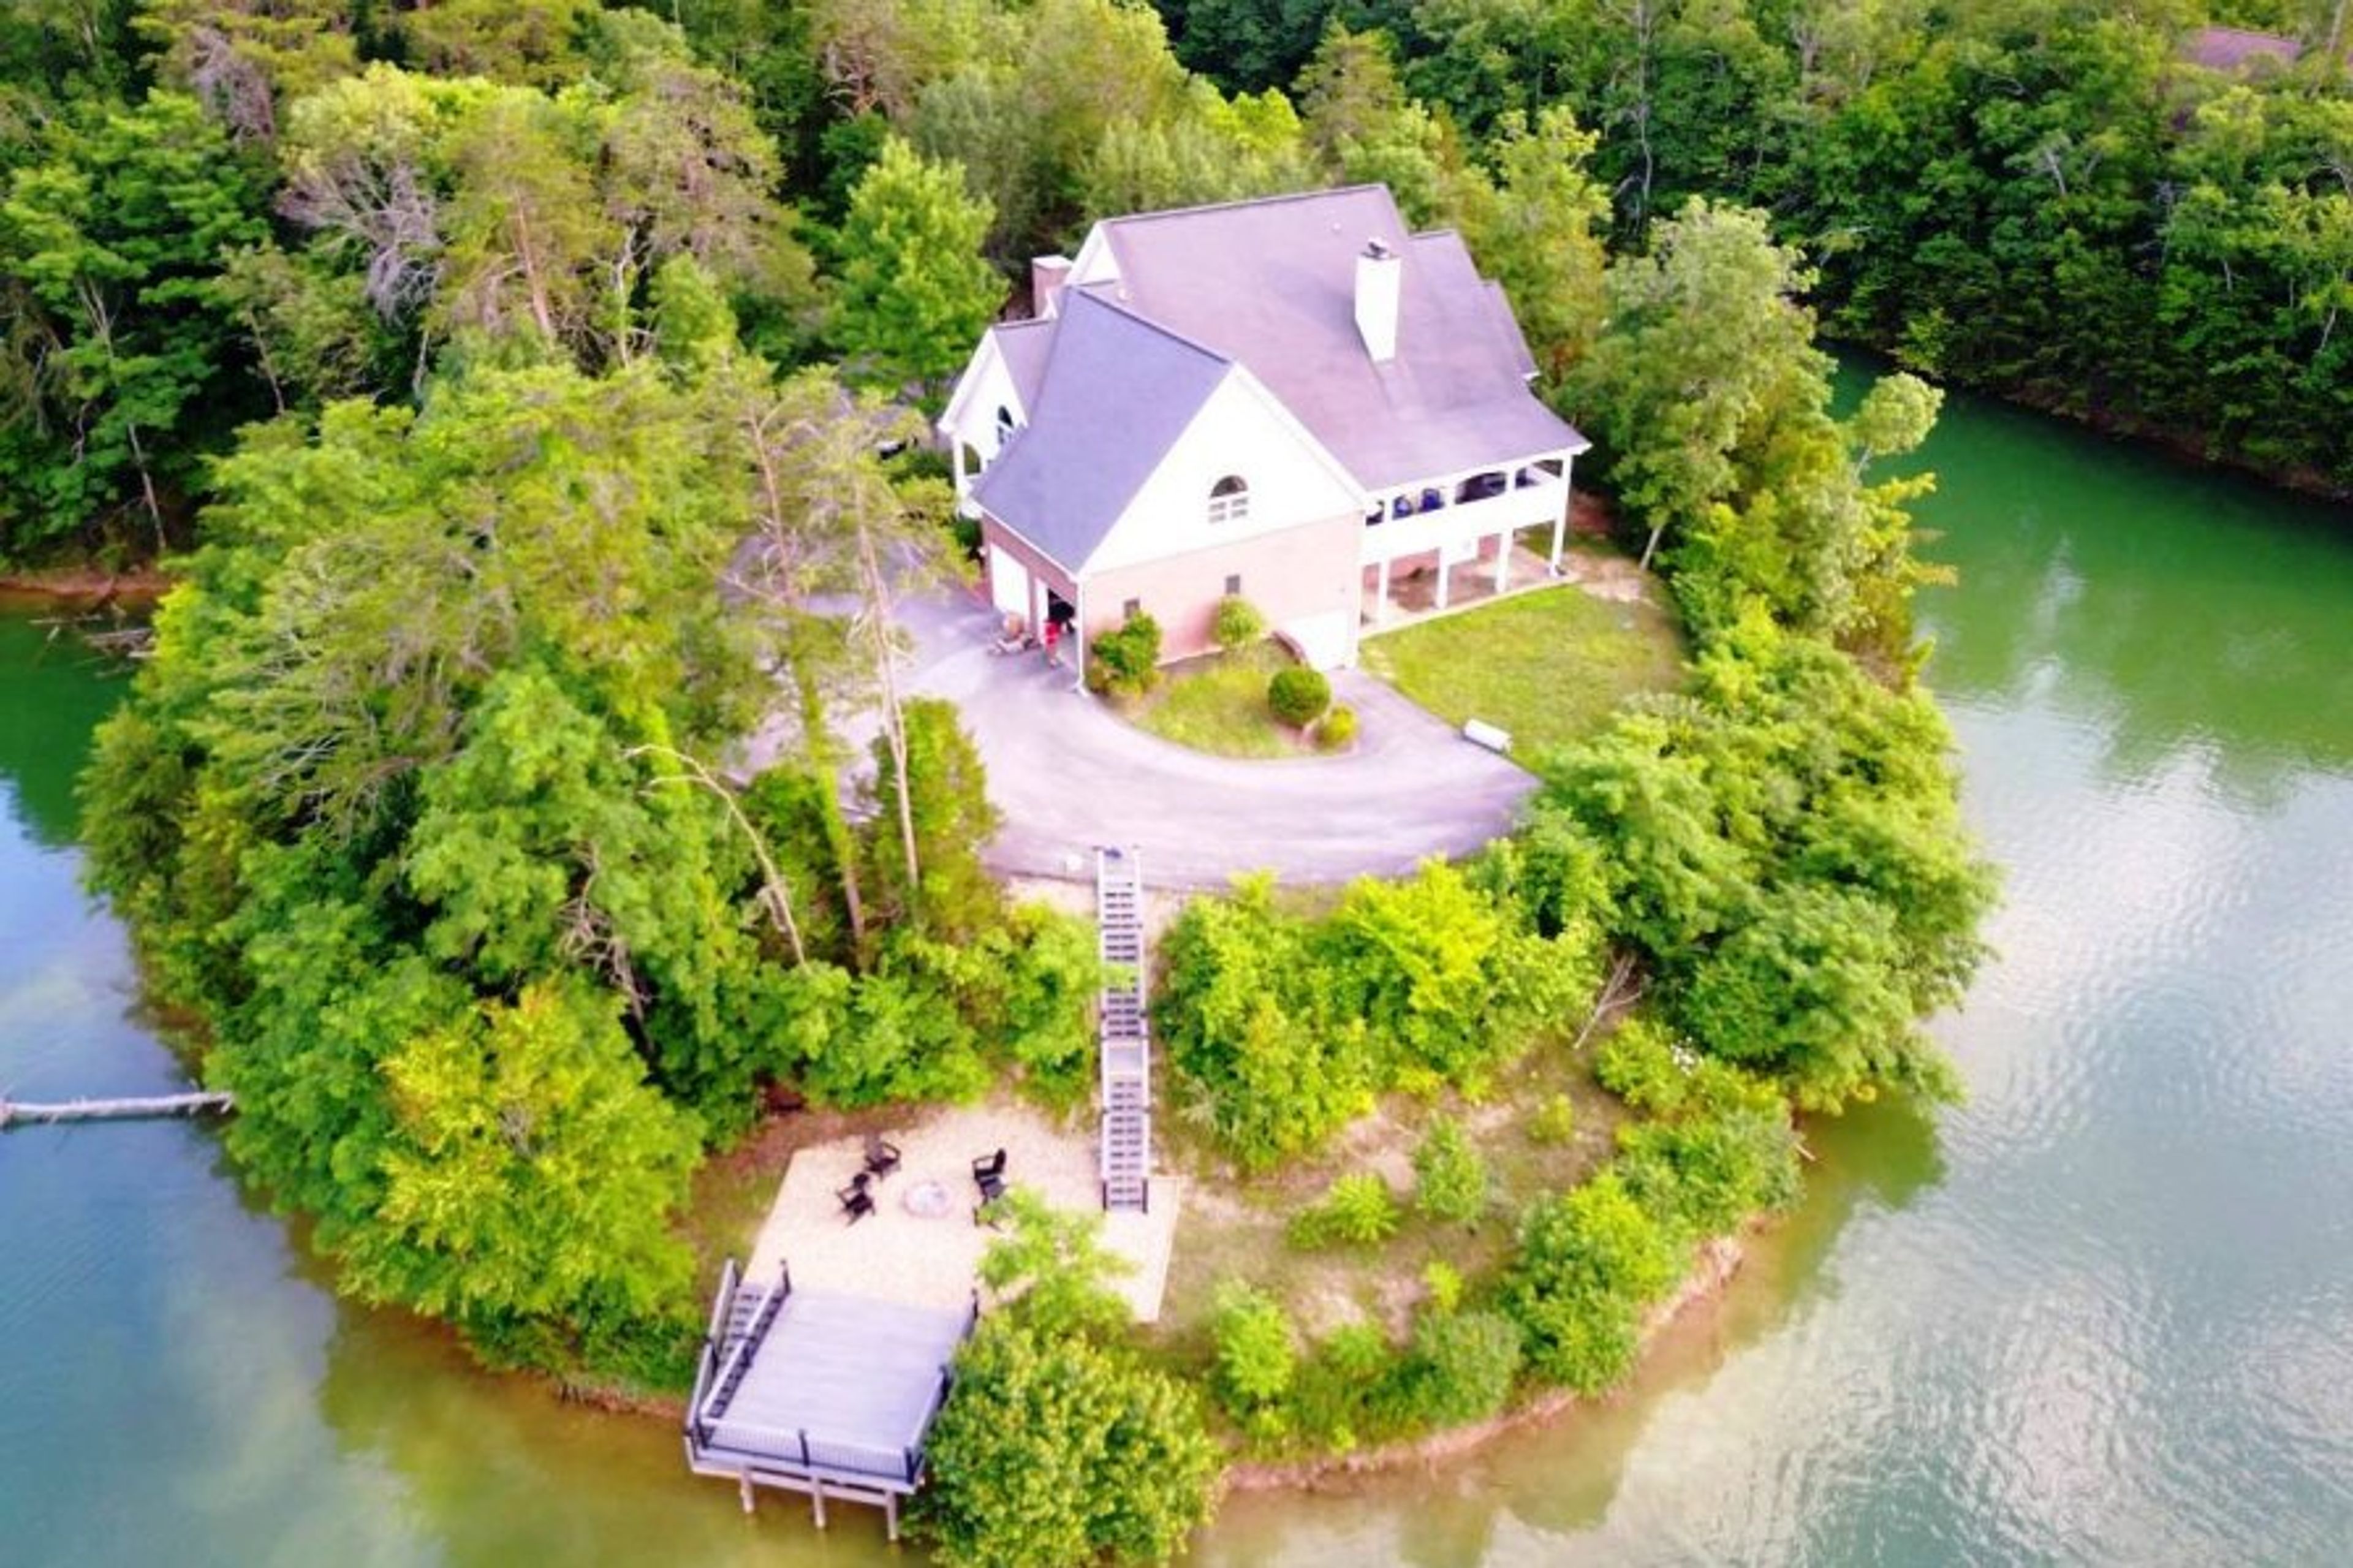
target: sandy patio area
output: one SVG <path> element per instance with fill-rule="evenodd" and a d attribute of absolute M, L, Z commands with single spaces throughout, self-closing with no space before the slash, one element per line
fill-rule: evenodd
<path fill-rule="evenodd" d="M 970 1170 L 973 1161 L 1003 1147 L 1010 1185 L 1029 1190 L 1056 1209 L 1101 1215 L 1099 1181 L 1092 1130 L 1063 1131 L 1030 1107 L 1001 1096 L 976 1108 L 930 1110 L 882 1134 L 902 1152 L 899 1169 L 872 1187 L 876 1212 L 852 1225 L 835 1196 L 861 1167 L 863 1141 L 847 1137 L 795 1152 L 752 1255 L 746 1277 L 765 1283 L 788 1260 L 795 1284 L 925 1306 L 962 1306 L 976 1285 L 979 1258 L 997 1232 L 973 1222 L 978 1194 Z M 1183 1184 L 1155 1175 L 1149 1214 L 1102 1214 L 1107 1248 L 1134 1264 L 1134 1271 L 1113 1283 L 1143 1322 L 1157 1321 Z"/>

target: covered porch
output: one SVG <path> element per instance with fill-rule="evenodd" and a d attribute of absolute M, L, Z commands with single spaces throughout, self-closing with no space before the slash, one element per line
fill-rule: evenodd
<path fill-rule="evenodd" d="M 1360 623 L 1366 635 L 1416 624 L 1553 584 L 1563 580 L 1550 560 L 1548 531 L 1537 526 L 1503 539 L 1477 541 L 1469 559 L 1447 563 L 1436 550 L 1401 557 L 1361 569 Z"/>
<path fill-rule="evenodd" d="M 1364 620 L 1373 626 L 1390 626 L 1395 613 L 1443 612 L 1465 601 L 1461 595 L 1491 599 L 1556 575 L 1567 540 L 1573 453 L 1561 452 L 1438 478 L 1375 497 L 1365 521 L 1359 556 L 1369 583 Z"/>

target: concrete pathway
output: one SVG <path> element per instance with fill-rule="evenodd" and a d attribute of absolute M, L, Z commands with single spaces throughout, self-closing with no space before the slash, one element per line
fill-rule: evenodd
<path fill-rule="evenodd" d="M 1092 868 L 1092 847 L 1113 842 L 1137 847 L 1150 885 L 1218 888 L 1234 873 L 1269 868 L 1289 883 L 1332 884 L 1363 873 L 1402 874 L 1430 855 L 1465 855 L 1508 830 L 1535 781 L 1514 764 L 1472 745 L 1380 680 L 1356 669 L 1333 672 L 1335 700 L 1356 708 L 1360 722 L 1357 749 L 1345 755 L 1258 762 L 1214 757 L 1167 742 L 1128 725 L 1073 686 L 1071 668 L 1048 668 L 1040 654 L 991 655 L 999 617 L 974 595 L 960 593 L 902 601 L 898 611 L 917 642 L 909 689 L 953 700 L 980 748 L 1005 825 L 987 854 L 993 869 L 1014 875 L 1076 876 Z"/>

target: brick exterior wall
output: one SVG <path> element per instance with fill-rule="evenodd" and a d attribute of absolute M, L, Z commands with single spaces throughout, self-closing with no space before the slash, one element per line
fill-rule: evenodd
<path fill-rule="evenodd" d="M 1217 604 L 1227 595 L 1229 577 L 1240 577 L 1240 595 L 1260 610 L 1271 628 L 1345 613 L 1351 625 L 1360 609 L 1359 536 L 1364 525 L 1360 517 L 1342 515 L 1201 551 L 1107 571 L 1086 578 L 1083 608 L 1088 639 L 1122 623 L 1126 601 L 1134 600 L 1161 625 L 1163 662 L 1199 654 L 1213 647 L 1212 623 Z"/>

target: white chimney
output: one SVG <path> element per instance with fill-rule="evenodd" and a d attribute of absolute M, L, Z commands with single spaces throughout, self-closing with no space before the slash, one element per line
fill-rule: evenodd
<path fill-rule="evenodd" d="M 1356 258 L 1355 276 L 1355 319 L 1369 357 L 1377 363 L 1395 358 L 1401 292 L 1402 258 L 1376 237 Z"/>
<path fill-rule="evenodd" d="M 1073 264 L 1070 258 L 1059 255 L 1033 258 L 1031 271 L 1033 314 L 1040 320 L 1057 315 L 1060 296 L 1067 281 Z"/>

